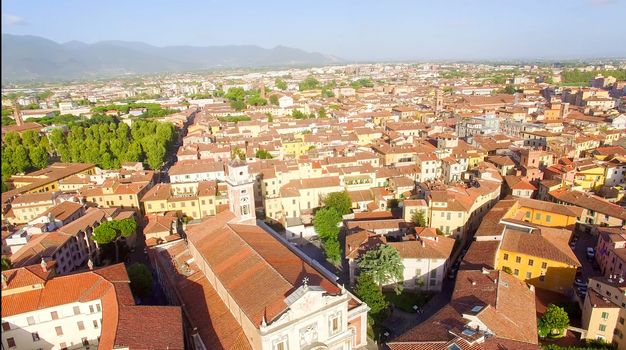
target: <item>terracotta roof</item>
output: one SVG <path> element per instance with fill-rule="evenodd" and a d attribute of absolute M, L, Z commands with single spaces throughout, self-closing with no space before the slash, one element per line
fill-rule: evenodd
<path fill-rule="evenodd" d="M 550 195 L 560 201 L 598 212 L 616 218 L 623 220 L 626 220 L 626 210 L 620 206 L 609 202 L 597 196 L 581 192 L 563 189 L 560 189 L 549 192 Z"/>
<path fill-rule="evenodd" d="M 425 321 L 389 342 L 388 347 L 393 350 L 418 349 L 451 349 L 447 346 L 454 343 L 461 349 L 494 349 L 539 349 L 538 343 L 534 294 L 525 283 L 508 274 L 498 271 L 482 271 L 459 271 L 457 277 L 451 302 Z M 492 331 L 493 336 L 484 338 L 484 342 L 471 344 L 467 339 L 481 334 L 463 333 L 470 319 L 464 318 L 464 314 L 474 316 Z"/>
<path fill-rule="evenodd" d="M 294 253 L 284 244 L 263 229 L 255 225 L 229 223 L 235 216 L 229 211 L 225 211 L 212 218 L 208 218 L 198 225 L 189 225 L 187 234 L 189 241 L 193 244 L 233 299 L 255 326 L 259 327 L 264 317 L 269 322 L 282 313 L 288 307 L 285 301 L 286 296 L 297 289 L 302 283 L 302 279 L 307 275 L 310 285 L 319 285 L 329 293 L 336 294 L 340 292 L 339 287 Z M 266 288 L 269 284 L 273 288 Z"/>
<path fill-rule="evenodd" d="M 567 243 L 570 237 L 562 233 L 554 233 L 547 229 L 539 233 L 532 232 L 530 233 L 506 228 L 500 248 L 511 252 L 516 252 L 538 257 L 575 266 L 582 266 Z M 560 239 L 557 235 L 565 236 Z"/>

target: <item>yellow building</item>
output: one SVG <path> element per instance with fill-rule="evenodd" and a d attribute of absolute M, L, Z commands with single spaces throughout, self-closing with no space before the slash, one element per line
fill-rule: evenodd
<path fill-rule="evenodd" d="M 171 211 L 175 211 L 181 216 L 185 216 L 191 219 L 199 219 L 207 216 L 211 216 L 215 215 L 223 204 L 228 204 L 225 186 L 220 187 L 215 181 L 204 181 L 197 183 L 167 184 L 158 184 L 148 191 L 143 197 L 141 201 L 146 214 L 161 213 Z"/>
<path fill-rule="evenodd" d="M 559 229 L 541 228 L 542 229 L 532 228 L 529 233 L 528 228 L 515 228 L 509 227 L 504 230 L 501 243 L 496 256 L 496 268 L 511 273 L 519 279 L 540 288 L 564 294 L 571 288 L 575 278 L 576 270 L 580 266 L 580 263 L 568 244 L 571 235 L 571 231 Z"/>
<path fill-rule="evenodd" d="M 580 167 L 574 177 L 574 186 L 580 187 L 584 190 L 591 190 L 600 188 L 604 185 L 605 181 L 605 167 L 596 165 L 588 165 L 590 166 Z"/>
<path fill-rule="evenodd" d="M 287 139 L 282 141 L 282 146 L 281 153 L 284 155 L 289 155 L 299 157 L 305 154 L 310 149 L 311 145 L 305 142 L 303 135 L 297 135 L 291 139 Z"/>
<path fill-rule="evenodd" d="M 59 186 L 59 181 L 73 175 L 82 174 L 86 174 L 90 175 L 95 174 L 95 165 L 91 164 L 75 163 L 54 163 L 46 168 L 23 175 L 15 175 L 10 178 L 8 182 L 14 187 L 14 190 L 8 191 L 16 194 L 25 193 L 32 193 L 54 191 L 58 190 Z"/>
<path fill-rule="evenodd" d="M 571 228 L 575 225 L 577 221 L 582 215 L 583 209 L 576 206 L 570 206 L 526 198 L 519 198 L 514 212 L 513 217 L 531 223 L 548 227 L 566 227 Z"/>

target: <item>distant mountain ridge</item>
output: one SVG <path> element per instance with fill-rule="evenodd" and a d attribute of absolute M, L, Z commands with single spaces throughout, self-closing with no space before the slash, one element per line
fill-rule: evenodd
<path fill-rule="evenodd" d="M 91 44 L 75 41 L 61 44 L 41 37 L 2 34 L 2 81 L 22 81 L 55 80 L 107 77 L 129 74 L 143 74 L 177 72 L 222 68 L 233 68 L 287 66 L 308 66 L 338 63 L 344 61 L 334 56 L 281 46 L 267 49 L 252 45 L 209 46 L 205 47 L 185 46 L 174 46 L 158 47 L 140 42 L 116 41 L 103 41 Z"/>

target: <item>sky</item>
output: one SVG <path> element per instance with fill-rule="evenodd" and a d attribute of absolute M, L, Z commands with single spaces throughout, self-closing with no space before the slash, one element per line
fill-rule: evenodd
<path fill-rule="evenodd" d="M 139 41 L 158 46 L 181 45 L 205 46 L 250 44 L 270 48 L 280 45 L 332 55 L 348 60 L 375 61 L 385 60 L 542 59 L 609 57 L 626 57 L 626 0 L 531 0 L 521 1 L 499 0 L 418 1 L 400 0 L 305 0 L 289 1 L 267 0 L 259 1 L 189 0 L 185 1 L 145 0 L 108 0 L 104 1 L 82 0 L 2 0 L 2 33 L 41 36 L 61 43 L 74 40 L 90 43 L 105 40 Z"/>

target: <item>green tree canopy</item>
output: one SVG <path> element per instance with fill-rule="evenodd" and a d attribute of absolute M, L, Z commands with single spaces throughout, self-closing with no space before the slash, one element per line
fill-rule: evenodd
<path fill-rule="evenodd" d="M 412 215 L 411 220 L 417 227 L 426 227 L 426 221 L 424 213 L 422 210 L 418 210 L 420 211 L 417 211 Z"/>
<path fill-rule="evenodd" d="M 374 280 L 371 275 L 366 274 L 362 274 L 357 277 L 356 284 L 355 293 L 361 300 L 367 304 L 370 309 L 370 315 L 375 319 L 379 319 L 382 312 L 386 310 L 388 306 L 388 303 L 383 294 L 380 288 Z"/>
<path fill-rule="evenodd" d="M 152 288 L 152 275 L 148 267 L 144 264 L 138 263 L 134 263 L 127 268 L 127 272 L 130 280 L 130 285 L 132 293 L 137 297 L 145 297 L 151 294 Z"/>
<path fill-rule="evenodd" d="M 272 156 L 267 150 L 259 149 L 258 151 L 257 149 L 255 156 L 260 159 L 270 159 L 274 158 Z"/>
<path fill-rule="evenodd" d="M 278 77 L 275 81 L 275 87 L 281 90 L 286 90 L 288 86 L 287 87 L 287 83 L 283 80 L 279 78 Z"/>
<path fill-rule="evenodd" d="M 323 198 L 322 202 L 326 208 L 331 208 L 341 215 L 347 214 L 351 212 L 352 204 L 352 200 L 351 200 L 347 191 L 341 192 L 334 192 L 329 194 Z"/>
<path fill-rule="evenodd" d="M 564 329 L 566 329 L 569 324 L 569 317 L 567 313 L 564 308 L 553 304 L 549 304 L 543 316 L 539 319 L 538 326 L 540 333 L 557 334 L 561 334 Z"/>
<path fill-rule="evenodd" d="M 274 95 L 276 94 L 272 95 L 271 95 L 269 99 L 271 104 L 276 106 L 279 105 L 278 95 Z"/>
<path fill-rule="evenodd" d="M 398 295 L 402 289 L 401 283 L 403 282 L 403 271 L 404 269 L 400 255 L 396 248 L 390 245 L 382 244 L 375 249 L 365 252 L 357 262 L 362 274 L 367 274 L 371 275 L 375 282 L 379 284 L 381 287 L 386 284 L 396 283 L 394 287 Z"/>
<path fill-rule="evenodd" d="M 229 88 L 228 92 L 224 95 L 225 98 L 231 101 L 242 101 L 243 103 L 246 94 L 244 89 L 243 88 L 233 87 L 234 88 Z"/>
<path fill-rule="evenodd" d="M 1 259 L 1 270 L 3 271 L 7 270 L 12 269 L 12 264 L 9 258 L 3 256 Z"/>
<path fill-rule="evenodd" d="M 316 89 L 320 87 L 320 82 L 315 78 L 311 76 L 309 76 L 299 84 L 299 90 L 302 91 L 311 90 Z"/>

